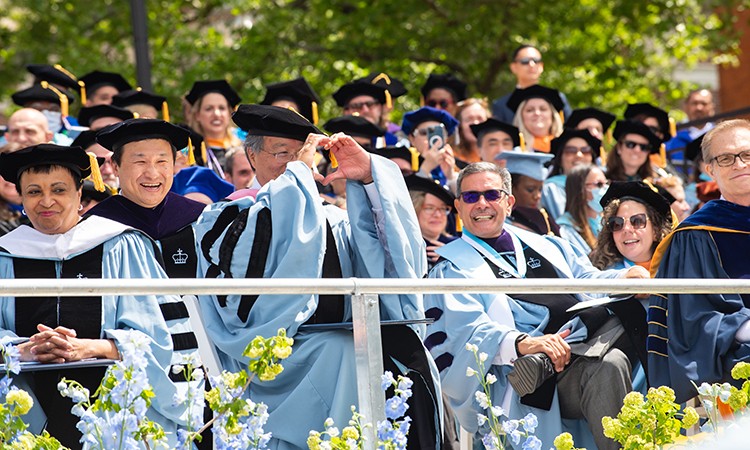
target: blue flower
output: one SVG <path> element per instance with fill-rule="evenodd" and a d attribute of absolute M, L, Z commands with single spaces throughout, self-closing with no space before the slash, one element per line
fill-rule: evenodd
<path fill-rule="evenodd" d="M 386 411 L 386 417 L 389 419 L 396 419 L 401 417 L 405 414 L 408 407 L 405 400 L 402 397 L 396 396 L 388 399 L 385 406 Z"/>
<path fill-rule="evenodd" d="M 539 439 L 535 436 L 529 436 L 525 441 L 522 446 L 522 450 L 540 450 L 541 448 L 542 443 L 540 439 Z"/>
<path fill-rule="evenodd" d="M 391 371 L 385 371 L 383 375 L 381 377 L 381 389 L 384 391 L 388 389 L 390 387 L 396 384 L 396 381 Z"/>
<path fill-rule="evenodd" d="M 534 433 L 536 428 L 538 425 L 538 419 L 533 413 L 529 413 L 522 419 L 523 423 L 523 427 L 526 432 L 530 434 Z"/>

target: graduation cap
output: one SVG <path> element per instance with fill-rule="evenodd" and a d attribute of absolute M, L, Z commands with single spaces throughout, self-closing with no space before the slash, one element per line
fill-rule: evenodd
<path fill-rule="evenodd" d="M 10 153 L 0 154 L 0 174 L 6 181 L 17 184 L 22 173 L 32 167 L 43 165 L 58 165 L 68 168 L 82 178 L 91 177 L 97 189 L 105 189 L 94 154 L 88 154 L 80 147 L 61 146 L 53 144 L 39 144 Z"/>
<path fill-rule="evenodd" d="M 651 206 L 661 215 L 670 218 L 672 217 L 670 203 L 663 195 L 658 192 L 657 188 L 641 181 L 613 181 L 605 194 L 600 201 L 601 206 L 606 207 L 613 199 L 632 199 Z"/>
<path fill-rule="evenodd" d="M 82 102 L 85 103 L 85 98 L 88 92 L 89 96 L 102 86 L 111 86 L 121 92 L 133 89 L 131 85 L 127 82 L 123 76 L 117 73 L 96 70 L 86 74 L 79 78 L 79 82 L 84 83 L 79 87 L 79 91 L 81 94 Z"/>
<path fill-rule="evenodd" d="M 428 193 L 437 197 L 447 205 L 455 212 L 454 202 L 456 197 L 446 188 L 437 181 L 415 175 L 411 175 L 405 178 L 406 185 L 409 191 L 414 191 Z"/>
<path fill-rule="evenodd" d="M 453 134 L 459 122 L 449 113 L 443 110 L 427 106 L 420 107 L 420 109 L 406 113 L 403 117 L 402 126 L 402 131 L 409 136 L 416 128 L 419 124 L 429 121 L 436 121 L 442 123 L 445 127 L 449 135 Z"/>
<path fill-rule="evenodd" d="M 458 102 L 467 98 L 467 84 L 456 77 L 452 74 L 430 74 L 427 80 L 420 90 L 423 98 L 426 98 L 431 91 L 436 88 L 442 88 L 447 90 L 453 94 L 456 102 Z"/>
<path fill-rule="evenodd" d="M 595 159 L 600 156 L 602 141 L 590 134 L 589 130 L 579 130 L 570 128 L 566 128 L 561 135 L 551 141 L 551 150 L 550 152 L 556 156 L 560 155 L 565 145 L 573 138 L 580 138 L 586 141 L 588 145 L 592 148 L 592 158 Z"/>
<path fill-rule="evenodd" d="M 386 130 L 377 126 L 365 118 L 358 115 L 348 115 L 331 119 L 324 124 L 324 129 L 330 133 L 334 133 L 341 132 L 349 135 L 368 138 L 376 138 L 384 135 Z"/>
<path fill-rule="evenodd" d="M 702 156 L 702 143 L 705 133 L 703 134 L 686 145 L 685 150 L 685 156 L 687 160 L 695 161 L 699 157 L 697 156 Z"/>
<path fill-rule="evenodd" d="M 660 130 L 664 137 L 664 141 L 668 140 L 676 134 L 674 121 L 668 115 L 666 111 L 648 103 L 636 103 L 634 104 L 629 104 L 624 113 L 624 118 L 631 120 L 638 116 L 653 117 L 657 120 Z"/>
<path fill-rule="evenodd" d="M 517 147 L 521 146 L 520 139 L 520 132 L 518 128 L 510 124 L 498 120 L 494 118 L 488 118 L 485 122 L 470 125 L 470 129 L 479 142 L 485 134 L 492 132 L 499 131 L 504 132 L 510 136 L 513 142 L 513 146 Z"/>
<path fill-rule="evenodd" d="M 153 94 L 139 89 L 123 91 L 114 96 L 112 100 L 112 105 L 125 108 L 126 107 L 136 105 L 147 105 L 151 106 L 157 110 L 161 110 L 164 121 L 169 121 L 169 114 L 167 101 L 166 97 Z"/>
<path fill-rule="evenodd" d="M 84 130 L 76 137 L 70 145 L 73 147 L 80 147 L 85 150 L 92 146 L 92 145 L 96 144 L 96 137 L 97 131 L 93 130 Z"/>
<path fill-rule="evenodd" d="M 617 117 L 612 114 L 593 107 L 586 107 L 588 108 L 577 109 L 572 112 L 565 122 L 565 127 L 575 129 L 582 121 L 593 118 L 597 120 L 602 124 L 602 128 L 605 134 Z"/>
<path fill-rule="evenodd" d="M 234 108 L 241 102 L 241 99 L 237 92 L 232 88 L 226 80 L 222 79 L 218 80 L 197 81 L 196 80 L 185 98 L 192 106 L 198 100 L 209 93 L 217 93 L 223 95 L 227 100 L 231 107 Z"/>
<path fill-rule="evenodd" d="M 175 151 L 188 147 L 189 137 L 189 133 L 184 129 L 160 119 L 134 118 L 111 125 L 100 130 L 96 136 L 96 142 L 105 148 L 116 154 L 121 151 L 123 146 L 128 143 L 151 139 L 160 139 L 165 140 L 173 146 Z"/>
<path fill-rule="evenodd" d="M 513 112 L 517 111 L 521 103 L 532 98 L 541 98 L 545 100 L 553 106 L 557 112 L 563 111 L 564 105 L 558 90 L 536 84 L 524 89 L 516 88 L 508 100 L 507 105 Z"/>
<path fill-rule="evenodd" d="M 651 145 L 651 153 L 656 154 L 660 152 L 662 141 L 654 134 L 650 128 L 641 122 L 629 120 L 622 121 L 617 121 L 613 134 L 614 138 L 619 141 L 623 137 L 628 134 L 637 134 L 647 139 Z"/>
<path fill-rule="evenodd" d="M 61 106 L 61 100 L 57 93 L 56 93 L 51 89 L 43 87 L 41 84 L 35 84 L 29 88 L 14 93 L 11 97 L 13 101 L 16 105 L 23 106 L 36 101 L 44 101 L 53 103 Z M 68 103 L 73 102 L 74 98 L 66 93 L 62 94 L 66 96 Z"/>
<path fill-rule="evenodd" d="M 509 173 L 523 175 L 536 180 L 542 181 L 546 179 L 548 171 L 544 164 L 551 160 L 554 156 L 550 154 L 534 152 L 506 151 L 497 155 L 496 160 L 506 160 L 506 168 Z"/>
<path fill-rule="evenodd" d="M 214 203 L 227 197 L 235 190 L 234 186 L 221 178 L 212 170 L 208 168 L 196 166 L 182 169 L 174 176 L 173 183 L 171 191 L 180 195 L 184 195 L 190 193 L 199 193 L 207 195 Z"/>
<path fill-rule="evenodd" d="M 80 126 L 90 127 L 91 123 L 97 119 L 107 117 L 113 117 L 121 120 L 125 120 L 134 118 L 134 114 L 132 111 L 119 107 L 111 105 L 105 105 L 103 104 L 90 107 L 85 107 L 81 108 L 78 118 L 78 122 Z"/>
<path fill-rule="evenodd" d="M 46 64 L 30 64 L 25 67 L 29 72 L 35 76 L 37 82 L 45 81 L 68 88 L 77 90 L 80 86 L 76 77 L 70 72 L 58 64 L 54 65 L 54 66 Z"/>
<path fill-rule="evenodd" d="M 311 122 L 317 125 L 318 121 L 318 106 L 321 102 L 319 97 L 304 77 L 301 77 L 290 81 L 276 83 L 266 86 L 266 92 L 265 96 L 260 104 L 265 105 L 270 105 L 276 101 L 281 100 L 289 100 L 295 103 L 298 107 L 298 112 Z"/>
<path fill-rule="evenodd" d="M 190 147 L 192 146 L 194 150 L 193 152 L 189 152 L 188 157 L 188 164 L 193 165 L 205 166 L 207 159 L 207 151 L 205 142 L 203 137 L 191 127 L 189 125 L 180 123 L 175 125 L 185 130 L 189 133 Z M 191 153 L 193 153 L 192 160 L 190 156 Z"/>
<path fill-rule="evenodd" d="M 378 148 L 371 148 L 367 149 L 370 153 L 378 155 L 388 159 L 401 159 L 410 162 L 412 171 L 417 172 L 424 159 L 418 152 L 416 149 L 402 146 L 397 147 L 389 146 L 388 147 Z"/>
<path fill-rule="evenodd" d="M 354 82 L 359 82 L 373 84 L 381 87 L 387 90 L 392 98 L 397 98 L 406 94 L 407 90 L 404 85 L 400 80 L 391 77 L 383 72 L 374 72 L 364 77 L 354 80 Z"/>
<path fill-rule="evenodd" d="M 339 107 L 345 107 L 351 99 L 362 95 L 366 95 L 371 97 L 390 108 L 392 105 L 391 95 L 388 90 L 376 84 L 357 82 L 350 82 L 339 88 L 333 95 L 333 97 Z"/>
<path fill-rule="evenodd" d="M 232 116 L 233 121 L 243 130 L 252 135 L 278 137 L 292 139 L 304 142 L 310 133 L 323 134 L 317 127 L 299 113 L 291 109 L 268 105 L 242 104 Z"/>
<path fill-rule="evenodd" d="M 99 191 L 95 188 L 95 184 L 89 180 L 84 180 L 82 188 L 82 199 L 90 199 L 98 202 L 102 202 L 113 195 L 112 191 L 109 189 L 104 189 L 103 191 Z"/>

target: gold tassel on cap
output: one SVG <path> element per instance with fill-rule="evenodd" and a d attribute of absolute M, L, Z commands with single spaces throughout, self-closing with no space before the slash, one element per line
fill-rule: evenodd
<path fill-rule="evenodd" d="M 78 78 L 69 71 L 59 64 L 55 64 L 53 67 L 58 70 L 62 72 L 66 75 L 68 76 L 75 81 L 78 81 Z"/>
<path fill-rule="evenodd" d="M 104 192 L 106 188 L 102 178 L 97 159 L 95 154 L 91 152 L 87 152 L 89 159 L 91 173 L 88 178 L 92 181 L 96 190 L 100 192 Z"/>
<path fill-rule="evenodd" d="M 46 89 L 52 90 L 58 97 L 60 102 L 61 109 L 61 113 L 63 117 L 67 117 L 69 114 L 69 107 L 68 100 L 67 96 L 55 87 L 47 82 L 42 80 L 41 86 Z"/>
<path fill-rule="evenodd" d="M 318 107 L 317 102 L 313 101 L 311 103 L 312 116 L 312 120 L 313 124 L 317 125 L 319 120 L 318 111 Z"/>
<path fill-rule="evenodd" d="M 424 107 L 425 105 L 425 100 L 424 96 L 420 95 L 420 107 Z"/>
<path fill-rule="evenodd" d="M 169 122 L 170 122 L 169 111 L 167 101 L 164 101 L 162 104 L 162 117 L 164 121 Z"/>
<path fill-rule="evenodd" d="M 333 152 L 329 150 L 329 158 L 331 166 L 331 168 L 335 168 L 334 169 L 338 167 L 338 163 L 336 158 Z"/>
<path fill-rule="evenodd" d="M 564 110 L 563 112 L 562 110 L 558 112 L 561 122 L 562 123 L 564 124 L 565 122 Z"/>
<path fill-rule="evenodd" d="M 524 134 L 521 132 L 519 132 L 519 140 L 521 151 L 526 151 L 526 147 L 525 138 Z"/>
<path fill-rule="evenodd" d="M 201 141 L 201 153 L 202 161 L 204 161 L 204 164 L 208 161 L 206 144 L 205 145 L 205 141 Z"/>
<path fill-rule="evenodd" d="M 80 92 L 81 104 L 85 106 L 86 100 L 87 102 L 87 97 L 85 84 L 84 82 L 79 80 L 78 84 L 80 88 Z"/>
<path fill-rule="evenodd" d="M 462 222 L 462 221 L 459 215 L 457 213 L 455 216 L 456 221 L 455 225 L 456 229 L 456 232 L 462 232 L 462 227 L 463 229 Z"/>
<path fill-rule="evenodd" d="M 676 136 L 676 125 L 675 120 L 671 117 L 669 117 L 669 129 L 671 136 L 669 137 L 673 137 Z"/>
<path fill-rule="evenodd" d="M 372 84 L 375 84 L 382 79 L 383 80 L 384 80 L 387 85 L 391 85 L 391 81 L 389 77 L 386 73 L 381 73 L 372 80 Z"/>
<path fill-rule="evenodd" d="M 390 92 L 387 90 L 385 90 L 385 106 L 390 109 L 392 108 L 392 98 Z"/>
<path fill-rule="evenodd" d="M 193 166 L 197 163 L 196 162 L 194 154 L 194 149 L 191 138 L 189 136 L 188 138 L 188 142 L 187 149 L 188 147 L 187 162 L 188 166 Z"/>
<path fill-rule="evenodd" d="M 411 162 L 412 170 L 416 173 L 419 169 L 419 152 L 414 147 L 410 147 L 409 150 L 411 154 Z"/>

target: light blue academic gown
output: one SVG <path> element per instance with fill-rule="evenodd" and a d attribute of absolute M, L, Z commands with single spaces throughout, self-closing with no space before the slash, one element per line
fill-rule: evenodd
<path fill-rule="evenodd" d="M 545 180 L 543 185 L 541 202 L 543 207 L 553 219 L 557 221 L 559 217 L 565 213 L 566 199 L 565 185 L 567 177 L 566 175 L 560 174 L 551 177 Z"/>
<path fill-rule="evenodd" d="M 155 258 L 152 241 L 142 233 L 111 220 L 99 217 L 91 217 L 76 224 L 73 229 L 62 235 L 45 235 L 25 225 L 0 238 L 0 247 L 6 251 L 0 252 L 0 278 L 10 279 L 15 277 L 13 259 L 19 257 L 46 260 L 59 261 L 56 265 L 59 273 L 64 261 L 90 250 L 103 243 L 102 278 L 109 279 L 149 278 L 161 279 L 167 277 Z M 160 311 L 158 296 L 152 295 L 103 295 L 102 300 L 101 339 L 113 339 L 117 347 L 132 333 L 142 333 L 150 339 L 149 351 L 144 355 L 148 362 L 146 373 L 156 395 L 147 413 L 148 418 L 163 426 L 168 435 L 170 447 L 175 447 L 178 423 L 183 424 L 187 415 L 186 405 L 173 406 L 175 387 L 167 375 L 172 355 L 172 343 L 169 331 Z M 15 304 L 24 298 L 0 297 L 0 342 L 12 342 L 19 337 L 15 333 Z M 43 415 L 41 408 L 35 407 L 31 414 L 36 416 Z M 75 328 L 75 324 L 68 324 L 67 327 Z"/>
<path fill-rule="evenodd" d="M 557 391 L 549 411 L 521 404 L 520 399 L 507 382 L 507 375 L 513 367 L 508 364 L 497 364 L 492 361 L 503 349 L 505 354 L 510 351 L 515 359 L 514 340 L 519 332 L 535 336 L 541 335 L 549 320 L 549 312 L 546 307 L 517 300 L 503 294 L 454 294 L 425 294 L 425 306 L 428 311 L 441 311 L 440 317 L 428 327 L 428 334 L 445 333 L 445 341 L 431 348 L 431 352 L 435 360 L 452 361 L 448 364 L 438 363 L 443 391 L 461 426 L 471 432 L 478 431 L 477 414 L 483 413 L 473 394 L 481 388 L 477 379 L 466 375 L 467 367 L 477 368 L 473 353 L 465 349 L 467 344 L 473 344 L 489 356 L 485 369 L 498 378 L 491 388 L 492 405 L 503 406 L 509 418 L 520 419 L 530 412 L 537 416 L 539 423 L 536 434 L 543 442 L 542 448 L 549 448 L 558 434 L 567 431 L 573 434 L 577 447 L 595 448 L 592 436 L 584 420 L 561 419 Z M 560 238 L 539 235 L 505 224 L 504 229 L 515 235 L 554 264 L 560 278 L 615 278 L 621 275 L 621 270 L 600 271 L 592 266 L 586 255 Z M 463 239 L 458 239 L 437 250 L 444 260 L 434 267 L 428 277 L 437 279 L 466 278 L 496 279 L 494 274 L 479 252 Z M 573 332 L 566 340 L 571 343 L 584 341 L 587 337 L 586 327 L 578 318 L 574 318 L 559 329 L 571 328 Z M 498 254 L 485 243 L 469 235 L 480 246 L 492 254 Z M 508 309 L 512 317 L 507 317 Z"/>
<path fill-rule="evenodd" d="M 560 229 L 560 237 L 568 242 L 575 247 L 581 252 L 588 254 L 590 253 L 592 249 L 576 228 L 569 213 L 565 212 L 560 217 L 556 219 Z"/>
<path fill-rule="evenodd" d="M 362 183 L 347 181 L 347 210 L 323 207 L 309 168 L 299 162 L 289 163 L 285 173 L 262 188 L 254 201 L 249 197 L 213 205 L 206 209 L 195 225 L 199 243 L 221 220 L 220 215 L 229 208 L 249 209 L 246 223 L 230 256 L 220 250 L 227 233 L 226 228 L 210 248 L 203 248 L 203 253 L 212 264 L 230 266 L 231 277 L 245 277 L 254 240 L 258 213 L 266 207 L 271 211 L 271 238 L 263 278 L 319 278 L 326 247 L 326 219 L 330 224 L 336 245 L 343 277 L 386 278 L 421 278 L 425 272 L 426 262 L 424 244 L 401 174 L 392 162 L 372 155 L 373 184 L 366 187 L 377 191 L 375 202 Z M 241 354 L 248 343 L 256 336 L 273 336 L 281 327 L 295 340 L 291 356 L 283 362 L 284 372 L 271 382 L 252 382 L 250 396 L 254 401 L 267 403 L 270 415 L 265 430 L 274 433 L 270 448 L 305 448 L 309 430 L 322 430 L 324 421 L 330 416 L 339 427 L 346 426 L 351 416 L 351 405 L 358 404 L 352 332 L 345 330 L 321 331 L 300 331 L 300 326 L 310 319 L 318 305 L 318 295 L 259 295 L 245 321 L 237 314 L 243 300 L 237 296 L 228 296 L 224 308 L 217 298 L 202 299 L 201 306 L 208 334 L 214 341 L 225 369 L 233 372 L 247 366 L 248 359 Z M 422 297 L 418 295 L 380 295 L 381 319 L 419 319 L 425 317 Z M 344 320 L 351 320 L 350 296 L 346 296 Z M 423 338 L 423 329 L 415 328 Z"/>

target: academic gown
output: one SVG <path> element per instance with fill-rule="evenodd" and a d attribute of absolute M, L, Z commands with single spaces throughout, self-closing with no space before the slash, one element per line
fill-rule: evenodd
<path fill-rule="evenodd" d="M 182 422 L 186 412 L 183 405 L 173 406 L 171 402 L 176 389 L 167 374 L 172 354 L 172 343 L 167 326 L 159 311 L 160 302 L 155 295 L 107 295 L 100 297 L 66 297 L 28 298 L 0 297 L 0 342 L 12 342 L 19 337 L 30 337 L 35 320 L 54 328 L 59 325 L 78 330 L 79 337 L 111 339 L 118 345 L 132 333 L 143 333 L 151 342 L 145 355 L 148 363 L 145 371 L 156 394 L 147 415 L 171 433 L 170 446 L 174 447 L 177 423 Z M 81 221 L 67 233 L 52 235 L 43 234 L 27 226 L 22 226 L 0 238 L 0 278 L 96 278 L 115 279 L 138 278 L 167 278 L 155 257 L 153 242 L 141 233 L 131 228 L 101 217 L 90 217 Z M 47 380 L 37 387 L 37 397 L 47 404 L 45 413 L 54 428 L 65 415 L 71 416 L 72 402 L 58 395 L 55 380 Z M 84 372 L 96 369 L 75 369 L 67 371 L 57 371 L 54 375 L 76 380 L 77 374 L 94 382 L 92 395 L 104 372 L 100 371 L 96 380 Z M 81 434 L 74 428 L 64 435 L 74 438 L 63 443 L 74 447 Z M 21 376 L 33 384 L 38 377 L 51 372 L 38 372 Z M 42 415 L 38 400 L 31 415 Z"/>
<path fill-rule="evenodd" d="M 750 319 L 750 294 L 702 294 L 686 293 L 682 294 L 654 295 L 650 299 L 649 313 L 648 364 L 649 380 L 654 386 L 667 385 L 674 388 L 677 402 L 683 402 L 697 394 L 691 382 L 700 383 L 729 382 L 739 386 L 738 382 L 732 379 L 730 372 L 737 362 L 750 360 L 750 342 L 737 343 L 735 336 L 741 325 Z M 651 268 L 656 278 L 750 279 L 750 266 L 746 260 L 750 250 L 750 209 L 724 200 L 715 200 L 709 202 L 680 224 L 678 228 L 664 239 L 655 252 Z"/>
<path fill-rule="evenodd" d="M 220 277 L 307 278 L 331 277 L 325 273 L 326 257 L 335 251 L 341 277 L 386 278 L 420 278 L 425 272 L 425 249 L 416 217 L 400 173 L 394 163 L 372 155 L 373 184 L 367 186 L 355 181 L 347 181 L 347 210 L 322 204 L 308 167 L 298 161 L 288 164 L 286 172 L 260 189 L 255 200 L 249 197 L 211 205 L 195 225 L 208 266 L 207 273 Z M 278 295 L 216 297 L 201 305 L 208 333 L 214 341 L 225 369 L 233 372 L 247 366 L 248 359 L 241 354 L 248 342 L 257 335 L 270 337 L 283 327 L 294 340 L 292 355 L 282 363 L 285 370 L 272 382 L 253 382 L 250 389 L 251 399 L 268 404 L 270 416 L 265 430 L 273 433 L 270 449 L 305 448 L 309 430 L 322 430 L 324 421 L 330 416 L 340 428 L 346 425 L 351 417 L 351 405 L 358 404 L 352 331 L 348 330 L 313 331 L 300 328 L 303 324 L 352 321 L 350 297 L 307 295 Z M 419 340 L 423 333 L 423 326 L 410 328 L 382 327 L 384 341 L 398 335 L 403 348 L 424 357 L 430 367 L 419 373 L 402 368 L 413 379 L 422 378 L 433 387 L 428 402 L 440 406 L 438 380 L 433 364 Z M 422 297 L 418 295 L 380 295 L 381 319 L 419 319 L 424 317 Z M 433 436 L 422 436 L 422 448 L 433 448 L 440 432 L 437 415 L 424 419 L 433 422 Z"/>
<path fill-rule="evenodd" d="M 542 206 L 554 220 L 556 220 L 565 213 L 566 199 L 565 185 L 567 176 L 562 174 L 553 176 L 544 181 L 541 200 Z"/>
<path fill-rule="evenodd" d="M 478 430 L 477 413 L 484 414 L 475 399 L 474 393 L 481 389 L 477 379 L 466 375 L 467 367 L 477 368 L 473 353 L 465 349 L 467 344 L 473 344 L 489 356 L 484 369 L 498 378 L 491 386 L 492 405 L 502 406 L 510 419 L 520 419 L 530 412 L 537 416 L 539 424 L 535 435 L 542 440 L 542 448 L 549 448 L 558 434 L 567 431 L 573 434 L 577 446 L 595 448 L 592 436 L 584 420 L 561 419 L 556 389 L 549 411 L 525 405 L 507 382 L 507 376 L 513 366 L 500 362 L 499 355 L 505 355 L 503 359 L 515 359 L 514 336 L 520 332 L 535 336 L 540 336 L 550 320 L 550 312 L 546 307 L 513 298 L 504 294 L 451 293 L 447 294 L 425 294 L 425 303 L 428 316 L 436 319 L 428 328 L 428 337 L 425 341 L 437 363 L 444 393 L 461 426 L 472 433 Z M 554 265 L 560 278 L 616 278 L 623 273 L 618 270 L 600 271 L 593 267 L 584 254 L 560 238 L 538 235 L 505 223 L 504 229 L 517 236 L 523 245 L 528 245 Z M 464 231 L 465 236 L 436 250 L 444 259 L 429 273 L 429 278 L 439 279 L 466 278 L 494 279 L 495 275 L 481 254 L 466 241 L 471 239 L 491 254 L 496 252 L 488 245 Z M 570 343 L 586 341 L 589 332 L 579 317 L 575 317 L 559 329 L 571 328 L 573 332 L 566 340 Z"/>

